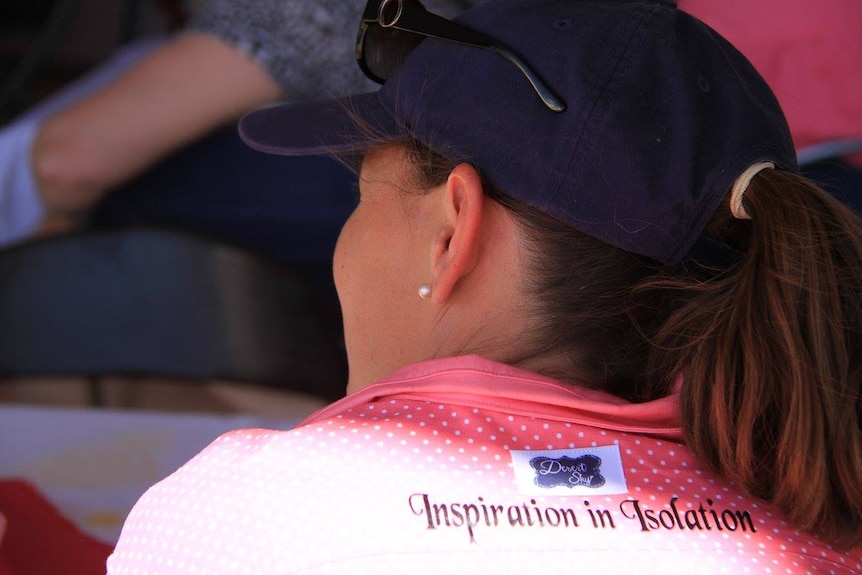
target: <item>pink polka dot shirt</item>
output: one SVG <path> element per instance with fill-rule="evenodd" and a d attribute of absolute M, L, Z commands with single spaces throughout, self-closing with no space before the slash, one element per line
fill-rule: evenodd
<path fill-rule="evenodd" d="M 238 430 L 219 438 L 179 470 L 147 491 L 131 512 L 107 568 L 110 574 L 409 574 L 656 573 L 705 573 L 794 575 L 862 573 L 862 551 L 839 551 L 793 528 L 763 502 L 745 496 L 730 483 L 701 469 L 680 441 L 675 396 L 644 404 L 631 404 L 599 392 L 563 385 L 553 380 L 473 356 L 419 363 L 321 410 L 292 431 Z"/>

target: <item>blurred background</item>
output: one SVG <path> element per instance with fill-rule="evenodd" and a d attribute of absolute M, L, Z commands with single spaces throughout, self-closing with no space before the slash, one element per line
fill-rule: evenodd
<path fill-rule="evenodd" d="M 0 124 L 4 123 L 74 79 L 111 55 L 119 46 L 135 39 L 164 34 L 181 25 L 194 3 L 175 0 L 3 0 L 0 4 L 0 108 Z"/>
<path fill-rule="evenodd" d="M 20 115 L 107 60 L 121 47 L 137 40 L 168 35 L 185 23 L 197 4 L 194 0 L 3 0 L 0 4 L 0 126 Z M 341 382 L 331 384 L 318 395 L 270 385 L 212 380 L 183 381 L 153 376 L 107 374 L 98 378 L 64 377 L 3 377 L 0 387 L 0 402 L 28 403 L 65 406 L 90 406 L 169 411 L 194 411 L 214 413 L 249 413 L 292 418 L 307 413 L 340 393 Z"/>
<path fill-rule="evenodd" d="M 118 537 L 125 516 L 146 488 L 168 475 L 221 434 L 232 429 L 254 427 L 289 429 L 343 392 L 344 374 L 339 328 L 330 293 L 270 260 L 231 245 L 168 230 L 131 228 L 35 240 L 0 249 L 0 575 L 35 575 L 60 572 L 103 573 L 104 559 Z M 181 27 L 196 3 L 167 0 L 1 0 L 0 5 L 0 128 L 110 59 L 122 47 L 138 40 L 162 37 Z M 315 293 L 327 292 L 325 311 L 316 305 Z M 90 372 L 101 361 L 106 370 Z M 136 367 L 150 363 L 153 372 Z"/>

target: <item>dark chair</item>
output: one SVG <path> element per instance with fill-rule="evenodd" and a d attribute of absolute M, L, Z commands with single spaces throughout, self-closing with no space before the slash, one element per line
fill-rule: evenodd
<path fill-rule="evenodd" d="M 325 303 L 316 299 L 316 290 L 300 275 L 282 265 L 265 260 L 238 249 L 206 239 L 157 229 L 135 229 L 119 231 L 93 231 L 25 244 L 0 252 L 0 376 L 156 375 L 193 380 L 216 379 L 276 385 L 334 400 L 343 394 L 346 370 L 339 323 Z"/>

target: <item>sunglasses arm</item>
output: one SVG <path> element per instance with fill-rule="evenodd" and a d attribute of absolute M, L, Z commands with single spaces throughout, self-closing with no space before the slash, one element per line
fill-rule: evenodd
<path fill-rule="evenodd" d="M 405 2 L 399 18 L 393 23 L 391 27 L 404 31 L 489 50 L 503 56 L 516 66 L 531 84 L 534 90 L 546 106 L 552 111 L 561 112 L 565 110 L 566 106 L 538 76 L 526 62 L 511 49 L 501 44 L 492 38 L 474 30 L 467 28 L 447 19 L 427 11 L 421 4 Z"/>
<path fill-rule="evenodd" d="M 566 106 L 523 60 L 514 52 L 506 47 L 495 44 L 494 46 L 486 48 L 505 57 L 517 67 L 531 84 L 536 93 L 547 107 L 554 112 L 565 112 Z"/>

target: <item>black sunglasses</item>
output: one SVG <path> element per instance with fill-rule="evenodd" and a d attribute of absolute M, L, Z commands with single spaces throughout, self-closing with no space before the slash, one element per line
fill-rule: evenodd
<path fill-rule="evenodd" d="M 530 83 L 544 104 L 552 111 L 561 112 L 565 110 L 565 105 L 528 65 L 515 52 L 488 36 L 427 11 L 418 0 L 369 0 L 364 10 L 359 29 L 356 45 L 356 58 L 365 75 L 379 83 L 385 82 L 403 63 L 424 37 L 432 37 L 492 51 L 502 55 L 515 65 Z"/>

